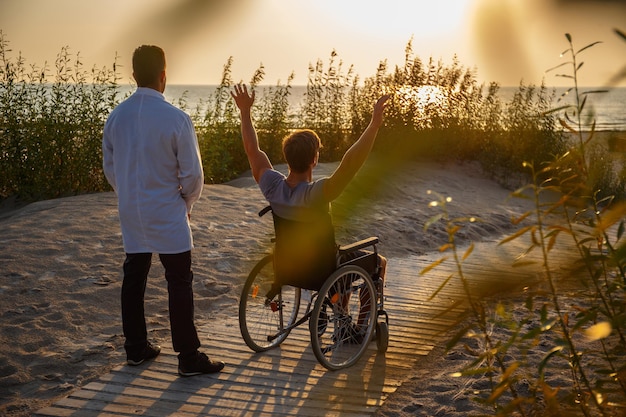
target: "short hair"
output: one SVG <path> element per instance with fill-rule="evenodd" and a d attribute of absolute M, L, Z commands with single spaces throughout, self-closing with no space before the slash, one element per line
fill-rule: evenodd
<path fill-rule="evenodd" d="M 132 59 L 133 73 L 138 86 L 143 87 L 155 85 L 158 82 L 161 72 L 165 70 L 165 55 L 163 49 L 154 45 L 142 45 L 135 49 Z"/>
<path fill-rule="evenodd" d="M 315 159 L 317 153 L 322 146 L 321 141 L 317 134 L 313 131 L 308 129 L 302 129 L 294 132 L 284 138 L 282 144 L 283 154 L 291 170 L 299 173 L 306 172 Z"/>

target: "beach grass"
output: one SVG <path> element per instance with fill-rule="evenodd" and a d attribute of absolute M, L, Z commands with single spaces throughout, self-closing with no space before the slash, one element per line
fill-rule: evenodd
<path fill-rule="evenodd" d="M 362 80 L 350 68 L 346 69 L 334 51 L 327 63 L 320 60 L 309 68 L 308 82 L 302 106 L 296 110 L 288 105 L 293 75 L 283 84 L 262 87 L 264 72 L 262 65 L 253 72 L 248 84 L 257 91 L 258 97 L 253 116 L 261 144 L 273 162 L 282 163 L 281 140 L 291 130 L 304 127 L 316 130 L 325 144 L 320 155 L 321 162 L 337 161 L 368 123 L 372 104 L 379 95 L 386 93 L 394 95 L 385 123 L 381 129 L 374 152 L 389 158 L 391 167 L 401 165 L 402 160 L 420 159 L 457 161 L 478 160 L 487 174 L 503 183 L 515 184 L 526 174 L 521 163 L 525 161 L 539 163 L 549 156 L 562 153 L 566 140 L 548 106 L 555 93 L 546 87 L 520 84 L 517 92 L 509 103 L 498 98 L 499 85 L 493 82 L 487 86 L 478 84 L 474 71 L 464 68 L 456 59 L 449 65 L 431 59 L 425 63 L 413 55 L 410 41 L 406 47 L 406 61 L 403 66 L 390 70 L 383 61 L 373 75 Z M 3 175 L 0 179 L 0 200 L 9 198 L 30 201 L 108 190 L 101 168 L 101 130 L 109 113 L 124 98 L 119 85 L 120 76 L 114 60 L 113 68 L 84 68 L 79 55 L 72 56 L 66 47 L 59 53 L 54 68 L 27 66 L 22 55 L 12 56 L 7 36 L 0 31 L 0 166 Z M 231 76 L 231 57 L 224 66 L 221 82 L 215 92 L 194 109 L 186 109 L 184 96 L 175 101 L 191 114 L 197 130 L 205 172 L 205 183 L 223 183 L 236 177 L 249 168 L 240 140 L 238 115 L 229 93 L 235 82 Z"/>

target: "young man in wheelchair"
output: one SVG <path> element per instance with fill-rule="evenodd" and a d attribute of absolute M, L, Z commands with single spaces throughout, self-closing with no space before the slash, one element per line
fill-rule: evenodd
<path fill-rule="evenodd" d="M 275 277 L 278 285 L 290 285 L 318 291 L 328 276 L 336 269 L 338 263 L 353 262 L 365 269 L 375 279 L 379 277 L 384 280 L 387 259 L 378 254 L 371 254 L 364 250 L 347 253 L 339 257 L 330 212 L 330 203 L 341 194 L 367 159 L 383 121 L 383 114 L 390 96 L 382 95 L 374 106 L 371 121 L 358 140 L 347 150 L 337 168 L 330 176 L 313 181 L 312 172 L 318 161 L 321 141 L 315 132 L 307 129 L 295 131 L 283 140 L 283 153 L 289 169 L 287 176 L 275 170 L 265 152 L 260 149 L 256 132 L 252 122 L 251 111 L 255 98 L 255 92 L 248 93 L 246 85 L 236 85 L 231 94 L 240 112 L 242 138 L 253 176 L 272 209 L 276 234 L 275 259 Z M 363 320 L 368 312 L 362 310 L 359 314 L 359 321 Z M 361 297 L 361 306 L 371 304 Z"/>

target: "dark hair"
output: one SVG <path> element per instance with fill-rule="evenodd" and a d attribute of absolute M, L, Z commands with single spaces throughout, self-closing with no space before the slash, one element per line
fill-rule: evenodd
<path fill-rule="evenodd" d="M 313 130 L 306 129 L 296 131 L 284 138 L 282 144 L 283 154 L 291 170 L 298 173 L 305 172 L 314 161 L 317 153 L 322 146 L 319 137 Z"/>
<path fill-rule="evenodd" d="M 165 70 L 165 55 L 163 49 L 157 46 L 151 45 L 141 45 L 133 52 L 132 62 L 134 77 L 139 87 L 153 86 L 158 82 L 161 72 Z"/>

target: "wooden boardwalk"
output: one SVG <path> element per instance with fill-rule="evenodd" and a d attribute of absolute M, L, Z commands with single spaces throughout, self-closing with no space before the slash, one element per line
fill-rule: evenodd
<path fill-rule="evenodd" d="M 463 306 L 450 307 L 463 298 L 459 280 L 455 277 L 434 299 L 428 299 L 444 280 L 456 271 L 456 265 L 448 261 L 421 277 L 421 270 L 442 255 L 389 259 L 385 307 L 389 315 L 390 339 L 388 353 L 379 355 L 374 342 L 357 365 L 345 370 L 329 372 L 318 363 L 311 350 L 307 324 L 292 332 L 279 348 L 263 353 L 254 353 L 245 344 L 239 333 L 236 305 L 226 322 L 214 322 L 198 328 L 206 350 L 225 360 L 227 365 L 221 374 L 182 378 L 177 376 L 177 359 L 169 344 L 164 342 L 162 354 L 155 360 L 137 367 L 122 365 L 50 406 L 38 411 L 35 416 L 200 416 L 367 416 L 373 414 L 394 391 L 415 371 L 413 367 L 419 357 L 428 354 L 436 344 L 442 343 L 445 332 L 452 327 L 466 310 Z M 505 281 L 519 284 L 534 277 L 533 269 L 512 270 L 508 265 L 525 249 L 519 245 L 498 246 L 494 243 L 479 244 L 462 268 L 473 286 L 488 286 Z"/>

